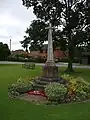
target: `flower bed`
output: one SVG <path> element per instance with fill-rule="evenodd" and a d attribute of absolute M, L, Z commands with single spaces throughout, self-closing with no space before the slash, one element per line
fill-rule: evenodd
<path fill-rule="evenodd" d="M 32 90 L 25 92 L 29 95 L 36 95 L 44 97 L 47 97 L 44 91 L 35 90 Z"/>
<path fill-rule="evenodd" d="M 30 90 L 33 90 L 33 84 L 34 84 L 31 80 L 33 79 L 29 78 L 25 79 L 25 80 L 21 78 L 19 78 L 15 84 L 12 84 L 8 86 L 8 94 L 15 97 L 20 96 L 20 95 L 25 93 Z"/>
<path fill-rule="evenodd" d="M 26 94 L 32 96 L 30 95 L 44 97 L 46 98 L 48 102 L 60 104 L 63 103 L 69 103 L 80 102 L 85 101 L 90 99 L 90 83 L 85 81 L 84 79 L 80 77 L 76 78 L 69 75 L 63 74 L 65 75 L 61 75 L 62 79 L 64 79 L 67 83 L 66 85 L 55 82 L 49 83 L 51 84 L 46 85 L 45 89 L 43 91 L 39 90 L 35 90 L 33 86 L 34 84 L 34 82 L 32 82 L 32 79 L 27 80 L 23 80 L 20 78 L 17 82 L 16 84 L 13 84 L 8 87 L 8 91 L 9 95 L 15 96 L 13 97 L 20 96 L 22 94 Z"/>
<path fill-rule="evenodd" d="M 65 80 L 69 82 L 66 83 L 68 84 L 64 86 L 63 84 L 62 87 L 60 83 L 52 83 L 46 86 L 45 91 L 49 101 L 53 100 L 52 99 L 52 97 L 54 98 L 53 101 L 56 101 L 58 103 L 67 103 L 78 102 L 85 101 L 90 99 L 90 83 L 87 82 L 82 78 L 81 77 L 75 78 L 71 76 L 67 75 L 63 74 L 65 75 L 60 76 Z"/>

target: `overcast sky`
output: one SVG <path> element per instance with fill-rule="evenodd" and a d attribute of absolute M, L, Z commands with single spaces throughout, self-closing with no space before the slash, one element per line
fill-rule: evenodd
<path fill-rule="evenodd" d="M 35 17 L 33 13 L 33 10 L 31 9 L 26 10 L 28 9 L 22 5 L 22 0 L 0 0 L 0 42 L 7 43 L 9 46 L 10 37 L 11 35 L 12 43 L 12 50 L 21 49 L 22 49 L 21 45 L 19 41 L 23 40 L 23 36 L 25 35 L 25 32 L 24 32 L 29 25 L 30 25 L 31 21 L 35 19 Z"/>

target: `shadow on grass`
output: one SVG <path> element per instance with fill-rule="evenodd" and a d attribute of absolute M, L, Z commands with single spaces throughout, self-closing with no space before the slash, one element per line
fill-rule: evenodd
<path fill-rule="evenodd" d="M 68 68 L 64 67 L 59 67 L 59 76 L 62 74 L 69 74 L 75 76 L 85 76 L 89 77 L 90 75 L 90 69 L 77 68 L 74 68 L 74 72 L 70 73 L 64 71 Z"/>

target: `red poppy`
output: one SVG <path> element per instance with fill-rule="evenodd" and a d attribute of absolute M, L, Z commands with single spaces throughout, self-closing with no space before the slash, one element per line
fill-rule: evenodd
<path fill-rule="evenodd" d="M 31 90 L 27 92 L 27 94 L 32 95 L 36 95 L 46 97 L 45 92 L 43 91 L 33 90 Z"/>

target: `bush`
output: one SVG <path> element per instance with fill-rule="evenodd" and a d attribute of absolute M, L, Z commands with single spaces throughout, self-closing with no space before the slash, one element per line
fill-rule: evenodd
<path fill-rule="evenodd" d="M 30 63 L 26 62 L 25 64 L 22 64 L 22 67 L 28 69 L 35 69 L 35 63 Z"/>
<path fill-rule="evenodd" d="M 61 58 L 63 59 L 58 58 L 58 62 L 68 62 L 68 57 L 64 58 Z M 80 60 L 78 58 L 74 58 L 73 63 L 80 63 Z"/>
<path fill-rule="evenodd" d="M 10 61 L 20 62 L 24 62 L 25 60 L 26 59 L 22 57 L 12 56 L 12 55 L 8 57 L 7 60 Z"/>
<path fill-rule="evenodd" d="M 65 75 L 61 75 L 62 79 L 63 79 L 65 80 L 67 84 L 63 85 L 59 83 L 51 83 L 47 85 L 45 89 L 45 93 L 48 98 L 48 99 L 50 102 L 51 104 L 52 102 L 53 101 L 59 103 L 64 103 L 79 102 L 84 101 L 90 99 L 90 83 L 85 81 L 82 77 L 76 77 L 78 78 L 69 75 L 67 74 L 63 74 Z"/>
<path fill-rule="evenodd" d="M 90 83 L 85 81 L 82 77 L 79 77 L 75 78 L 71 76 L 67 75 L 63 74 L 65 75 L 62 75 L 62 78 L 67 81 L 68 81 L 67 88 L 68 94 L 67 92 L 66 98 L 66 102 L 80 101 L 87 100 L 89 97 L 90 99 L 89 95 L 90 97 Z"/>
<path fill-rule="evenodd" d="M 18 91 L 17 93 L 17 85 L 15 84 L 11 84 L 13 85 L 9 85 L 8 88 L 8 94 L 11 96 L 15 96 L 13 97 L 18 96 L 20 95 Z"/>
<path fill-rule="evenodd" d="M 18 96 L 21 94 L 22 94 L 28 91 L 33 89 L 33 82 L 32 82 L 28 80 L 24 80 L 22 78 L 18 79 L 18 80 L 16 84 L 9 85 L 8 87 L 8 91 L 9 95 Z"/>
<path fill-rule="evenodd" d="M 54 82 L 47 84 L 44 90 L 45 94 L 46 95 L 48 99 L 48 103 L 46 104 L 50 104 L 67 103 L 76 102 L 80 101 L 79 102 L 87 100 L 90 100 L 90 83 L 85 81 L 82 77 L 76 77 L 78 78 L 74 77 L 70 76 L 71 75 L 63 74 L 65 75 L 61 75 L 62 79 L 64 79 L 65 80 L 67 84 L 64 85 L 56 82 Z M 13 97 L 18 96 L 31 90 L 36 90 L 34 89 L 36 84 L 32 81 L 37 80 L 38 80 L 38 77 L 34 78 L 30 78 L 24 79 L 20 78 L 18 79 L 16 84 L 9 85 L 8 90 L 9 95 L 13 96 L 15 96 Z"/>
<path fill-rule="evenodd" d="M 45 63 L 46 61 L 46 59 L 41 57 L 35 57 L 37 58 L 33 57 L 28 57 L 28 59 L 26 61 L 25 58 L 21 53 L 21 55 L 15 54 L 17 55 L 11 55 L 6 59 L 9 61 L 23 62 L 32 62 L 41 63 Z"/>
<path fill-rule="evenodd" d="M 50 101 L 54 101 L 61 102 L 63 101 L 67 92 L 67 88 L 63 87 L 65 86 L 59 83 L 51 83 L 47 85 L 46 84 L 45 93 L 46 95 Z"/>
<path fill-rule="evenodd" d="M 46 61 L 47 60 L 41 57 L 29 57 L 27 61 L 28 62 L 32 62 L 41 63 L 45 63 Z"/>

